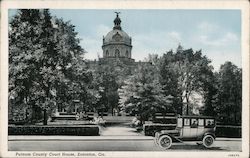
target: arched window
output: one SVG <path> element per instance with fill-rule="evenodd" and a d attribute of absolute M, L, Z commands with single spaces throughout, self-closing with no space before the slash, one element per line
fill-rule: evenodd
<path fill-rule="evenodd" d="M 120 56 L 120 52 L 117 48 L 115 51 L 115 57 L 119 57 Z"/>
<path fill-rule="evenodd" d="M 106 51 L 106 55 L 108 58 L 109 54 L 108 50 L 106 50 Z"/>
<path fill-rule="evenodd" d="M 126 57 L 130 58 L 129 57 L 129 53 L 127 49 L 126 53 Z"/>

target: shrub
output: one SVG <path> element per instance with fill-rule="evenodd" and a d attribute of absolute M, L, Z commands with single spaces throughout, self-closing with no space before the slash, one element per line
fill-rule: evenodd
<path fill-rule="evenodd" d="M 162 130 L 171 130 L 175 129 L 176 125 L 174 123 L 173 125 L 169 124 L 144 124 L 143 128 L 144 132 L 145 135 L 148 136 L 154 136 L 156 132 L 158 132 Z"/>
<path fill-rule="evenodd" d="M 96 125 L 85 125 L 69 126 L 65 125 L 55 126 L 56 125 L 51 126 L 47 125 L 48 126 L 29 125 L 22 126 L 20 125 L 9 125 L 8 130 L 8 134 L 11 135 L 67 135 L 86 136 L 95 136 L 99 135 L 99 127 Z"/>
<path fill-rule="evenodd" d="M 233 126 L 221 125 L 217 125 L 216 130 L 216 137 L 224 137 L 237 138 L 241 138 L 242 134 L 241 136 L 241 126 Z"/>

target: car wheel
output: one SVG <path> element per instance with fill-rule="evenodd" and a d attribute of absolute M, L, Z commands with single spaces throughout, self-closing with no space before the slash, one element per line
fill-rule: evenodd
<path fill-rule="evenodd" d="M 210 135 L 206 135 L 203 139 L 203 145 L 207 148 L 213 147 L 212 146 L 212 145 L 214 141 L 214 137 Z"/>
<path fill-rule="evenodd" d="M 164 135 L 160 137 L 158 143 L 159 146 L 164 149 L 169 149 L 171 147 L 172 143 L 172 138 L 171 137 L 167 135 Z"/>

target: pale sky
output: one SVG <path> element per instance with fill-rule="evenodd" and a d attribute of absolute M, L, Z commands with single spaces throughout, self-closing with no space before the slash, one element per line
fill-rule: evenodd
<path fill-rule="evenodd" d="M 202 49 L 202 53 L 212 60 L 212 64 L 217 71 L 221 64 L 225 63 L 225 61 L 231 61 L 237 66 L 241 67 L 241 14 L 240 10 L 179 10 L 181 9 L 173 10 L 135 10 L 131 9 L 125 10 L 95 10 L 89 9 L 69 10 L 57 9 L 59 10 L 50 10 L 51 14 L 63 19 L 66 21 L 71 21 L 81 39 L 81 46 L 88 52 L 84 57 L 88 59 L 97 59 L 98 53 L 102 58 L 102 39 L 113 27 L 113 21 L 116 15 L 113 11 L 117 11 L 121 12 L 120 17 L 122 21 L 121 24 L 122 28 L 128 35 L 132 37 L 132 57 L 137 61 L 142 60 L 150 54 L 152 53 L 161 55 L 171 49 L 176 50 L 179 43 L 186 49 L 193 48 L 193 50 L 198 50 Z"/>

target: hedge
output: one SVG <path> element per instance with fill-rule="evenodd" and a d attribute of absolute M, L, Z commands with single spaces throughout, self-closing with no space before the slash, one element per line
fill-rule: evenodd
<path fill-rule="evenodd" d="M 216 128 L 216 137 L 222 137 L 237 138 L 241 138 L 242 129 L 241 126 L 233 126 L 221 125 L 217 125 Z"/>
<path fill-rule="evenodd" d="M 154 136 L 156 132 L 158 132 L 162 130 L 171 130 L 175 129 L 176 125 L 177 124 L 144 124 L 143 126 L 144 134 L 147 136 Z"/>
<path fill-rule="evenodd" d="M 8 130 L 8 134 L 11 135 L 66 135 L 85 136 L 98 136 L 99 134 L 99 127 L 96 125 L 80 125 L 74 126 L 70 125 L 62 125 L 58 126 L 52 125 L 54 126 L 46 125 L 48 126 L 29 125 L 22 126 L 18 125 L 9 125 Z"/>

